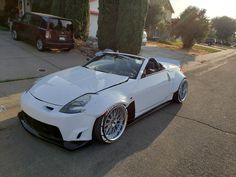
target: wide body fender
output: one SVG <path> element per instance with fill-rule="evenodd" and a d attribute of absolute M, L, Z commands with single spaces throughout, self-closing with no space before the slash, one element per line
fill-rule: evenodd
<path fill-rule="evenodd" d="M 110 91 L 108 92 L 103 92 L 92 96 L 92 100 L 91 101 L 87 106 L 86 110 L 87 114 L 91 114 L 95 117 L 97 118 L 103 115 L 109 110 L 113 107 L 119 104 L 123 104 L 124 106 L 128 107 L 129 105 L 133 100 L 122 93 L 120 92 L 116 92 Z"/>
<path fill-rule="evenodd" d="M 173 77 L 172 90 L 171 88 L 172 92 L 173 93 L 174 93 L 178 90 L 181 83 L 186 77 L 180 70 L 178 70 L 171 73 L 173 73 Z"/>

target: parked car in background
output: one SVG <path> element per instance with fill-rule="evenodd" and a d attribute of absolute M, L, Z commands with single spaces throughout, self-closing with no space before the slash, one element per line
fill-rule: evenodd
<path fill-rule="evenodd" d="M 25 13 L 23 17 L 19 20 L 18 21 L 14 21 L 12 27 L 12 38 L 15 40 L 21 39 L 27 41 L 28 41 L 35 45 L 38 50 L 42 51 L 47 48 L 56 48 L 60 49 L 69 50 L 73 48 L 74 47 L 73 30 L 73 25 L 71 20 L 69 19 L 64 18 L 46 14 L 32 12 L 30 13 Z"/>
<path fill-rule="evenodd" d="M 215 38 L 209 38 L 205 40 L 207 41 L 206 42 L 209 46 L 214 45 L 215 45 L 217 41 L 216 40 Z"/>

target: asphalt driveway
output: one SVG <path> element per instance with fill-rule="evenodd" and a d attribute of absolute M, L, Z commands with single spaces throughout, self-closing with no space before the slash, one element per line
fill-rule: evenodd
<path fill-rule="evenodd" d="M 10 32 L 0 31 L 0 82 L 3 81 L 16 80 L 30 78 L 40 77 L 56 71 L 75 66 L 83 64 L 87 59 L 77 50 L 71 50 L 70 52 L 48 51 L 44 52 L 40 52 L 33 46 L 24 42 L 20 41 L 15 41 L 10 38 Z"/>

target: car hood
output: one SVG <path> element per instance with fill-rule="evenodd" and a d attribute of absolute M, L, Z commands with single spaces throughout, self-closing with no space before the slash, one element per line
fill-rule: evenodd
<path fill-rule="evenodd" d="M 100 91 L 105 90 L 122 83 L 128 81 L 128 77 L 111 74 L 101 72 L 92 70 L 80 66 L 73 68 L 69 69 L 59 72 L 50 75 L 43 78 L 34 85 L 29 91 L 34 97 L 42 101 L 47 102 L 53 104 L 62 106 L 79 97 L 85 94 L 90 93 L 96 93 Z"/>

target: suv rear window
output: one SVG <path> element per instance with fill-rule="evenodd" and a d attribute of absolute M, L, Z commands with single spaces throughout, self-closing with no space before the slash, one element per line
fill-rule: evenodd
<path fill-rule="evenodd" d="M 73 31 L 73 27 L 72 22 L 68 20 L 56 19 L 50 19 L 49 21 L 49 25 L 50 29 L 60 31 L 69 31 L 69 32 Z"/>

